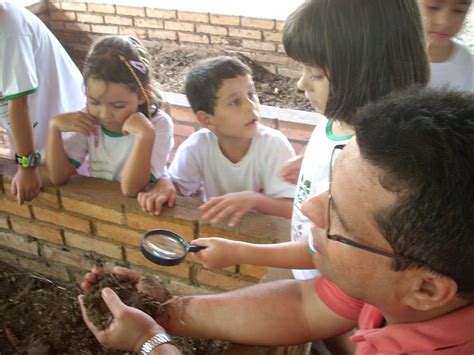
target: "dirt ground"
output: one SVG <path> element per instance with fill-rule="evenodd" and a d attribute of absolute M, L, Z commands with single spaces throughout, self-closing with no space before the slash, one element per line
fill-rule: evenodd
<path fill-rule="evenodd" d="M 252 69 L 257 92 L 261 103 L 265 105 L 296 109 L 307 111 L 311 111 L 312 109 L 303 92 L 298 91 L 296 84 L 297 80 L 274 74 L 269 71 L 261 65 L 257 63 L 245 56 L 232 51 L 201 49 L 198 51 L 195 49 L 183 47 L 175 50 L 149 49 L 151 54 L 157 80 L 161 85 L 164 91 L 169 91 L 179 93 L 184 93 L 183 88 L 183 80 L 187 71 L 198 60 L 220 55 L 229 55 L 238 57 Z"/>
<path fill-rule="evenodd" d="M 27 270 L 20 270 L 0 261 L 0 354 L 29 354 L 39 355 L 62 354 L 103 354 L 112 355 L 124 353 L 104 348 L 96 341 L 83 322 L 76 299 L 81 290 L 77 285 L 58 281 Z M 228 342 L 200 339 L 177 337 L 173 339 L 184 354 L 213 355 L 221 354 L 228 346 Z"/>

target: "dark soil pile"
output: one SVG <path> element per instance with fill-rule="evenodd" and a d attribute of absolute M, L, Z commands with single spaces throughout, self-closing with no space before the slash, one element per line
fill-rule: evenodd
<path fill-rule="evenodd" d="M 153 48 L 149 49 L 154 65 L 155 75 L 163 90 L 178 93 L 184 93 L 183 83 L 185 75 L 189 69 L 196 61 L 207 58 L 222 55 L 228 55 L 237 57 L 250 67 L 253 72 L 253 76 L 256 88 L 261 104 L 307 111 L 313 111 L 310 104 L 302 92 L 298 90 L 296 84 L 297 80 L 272 73 L 262 66 L 249 58 L 236 52 L 220 50 L 204 49 L 195 49 L 183 47 L 172 51 Z"/>
<path fill-rule="evenodd" d="M 74 284 L 57 281 L 32 272 L 15 268 L 0 262 L 0 354 L 7 354 L 78 354 L 124 354 L 121 352 L 105 348 L 100 345 L 84 324 L 76 297 L 82 292 L 78 286 Z M 109 324 L 108 310 L 103 308 L 97 297 L 100 287 L 112 287 L 127 304 L 137 306 L 145 311 L 152 312 L 160 305 L 149 296 L 141 294 L 136 298 L 135 286 L 129 283 L 127 279 L 107 278 L 101 282 L 99 287 L 88 295 L 89 304 L 94 303 L 96 324 Z M 176 337 L 174 341 L 184 354 L 220 354 L 228 347 L 229 342 L 190 338 Z M 170 298 L 170 294 L 165 290 L 163 294 L 164 299 Z"/>

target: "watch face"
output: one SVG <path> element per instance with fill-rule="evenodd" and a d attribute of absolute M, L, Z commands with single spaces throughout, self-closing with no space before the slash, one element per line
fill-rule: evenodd
<path fill-rule="evenodd" d="M 36 167 L 40 164 L 41 160 L 41 156 L 39 152 L 33 152 L 29 157 L 29 166 L 32 167 Z"/>

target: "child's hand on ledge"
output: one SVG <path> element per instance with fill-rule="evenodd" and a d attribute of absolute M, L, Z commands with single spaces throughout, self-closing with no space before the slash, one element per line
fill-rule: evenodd
<path fill-rule="evenodd" d="M 241 192 L 229 193 L 222 196 L 209 198 L 209 201 L 200 206 L 199 209 L 206 212 L 201 217 L 202 220 L 209 220 L 211 224 L 217 224 L 230 217 L 228 225 L 230 227 L 235 227 L 244 214 L 255 207 L 255 196 L 260 194 L 256 192 L 250 191 L 245 191 Z"/>
<path fill-rule="evenodd" d="M 176 189 L 173 184 L 170 178 L 166 177 L 163 177 L 155 184 L 149 192 L 140 192 L 137 197 L 137 199 L 143 211 L 148 213 L 152 215 L 158 216 L 161 212 L 162 207 L 165 203 L 169 207 L 173 207 L 175 203 L 176 199 Z"/>

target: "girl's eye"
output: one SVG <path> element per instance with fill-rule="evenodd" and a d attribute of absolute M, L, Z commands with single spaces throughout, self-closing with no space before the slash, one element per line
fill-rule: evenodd
<path fill-rule="evenodd" d="M 453 11 L 457 14 L 461 14 L 463 15 L 467 13 L 467 10 L 464 10 L 458 9 Z"/>
<path fill-rule="evenodd" d="M 90 100 L 89 101 L 88 103 L 91 105 L 95 106 L 99 105 L 99 102 Z"/>
<path fill-rule="evenodd" d="M 428 10 L 433 11 L 439 10 L 439 7 L 435 6 L 429 6 L 428 4 L 427 8 Z"/>
<path fill-rule="evenodd" d="M 114 108 L 117 109 L 122 109 L 126 106 L 120 105 L 114 105 Z"/>
<path fill-rule="evenodd" d="M 241 102 L 241 101 L 240 99 L 236 99 L 232 101 L 231 101 L 230 105 L 235 106 L 239 106 Z"/>

